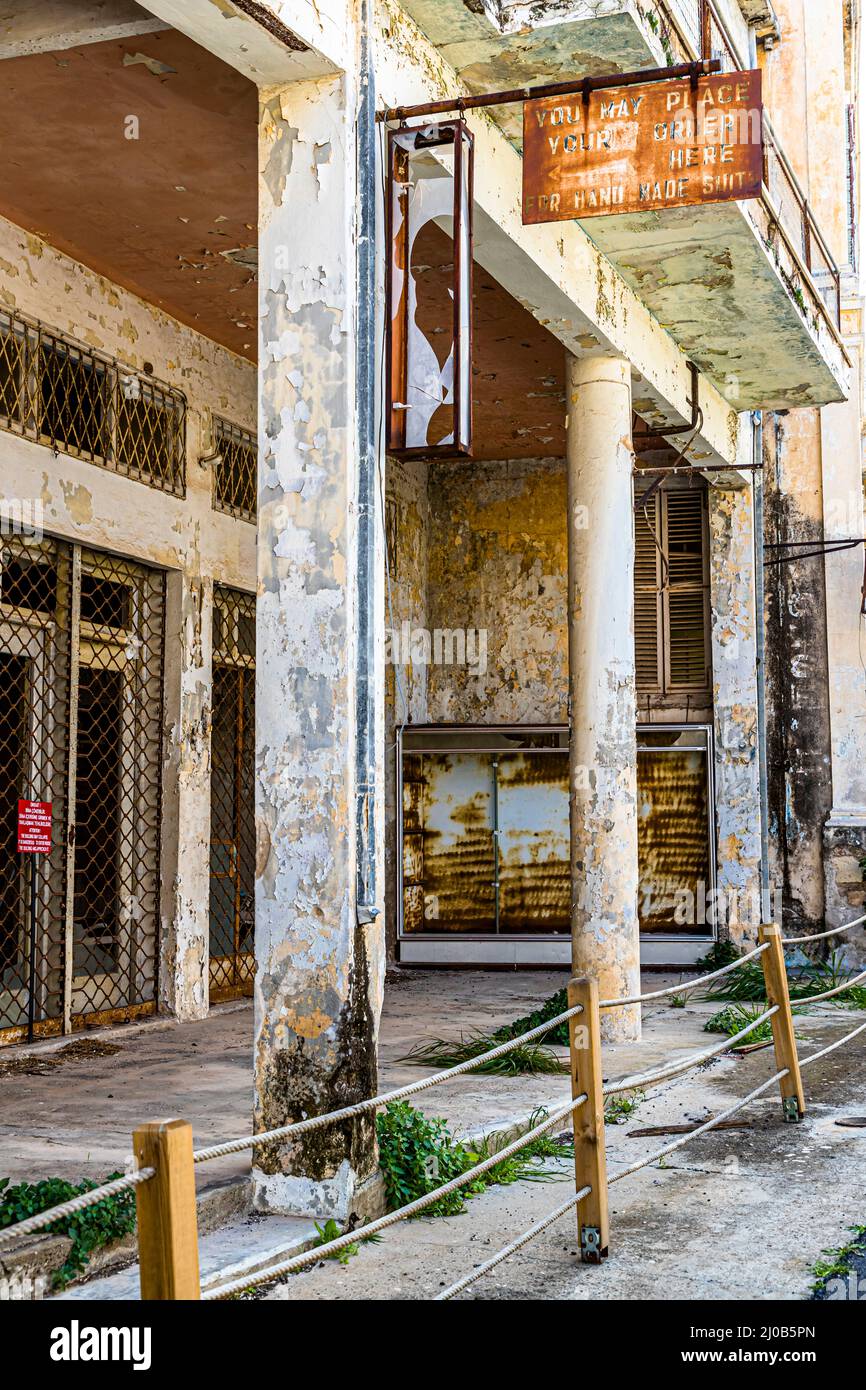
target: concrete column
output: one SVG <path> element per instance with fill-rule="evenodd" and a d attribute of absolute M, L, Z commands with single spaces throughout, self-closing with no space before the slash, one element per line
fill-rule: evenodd
<path fill-rule="evenodd" d="M 211 653 L 212 583 L 177 571 L 167 575 L 166 608 L 166 650 L 164 688 L 165 743 L 168 751 L 163 776 L 161 878 L 160 1007 L 186 1022 L 206 1016 L 208 1008 L 210 809 L 210 748 L 212 681 Z"/>
<path fill-rule="evenodd" d="M 722 937 L 726 932 L 736 944 L 755 943 L 759 921 L 771 919 L 772 903 L 762 909 L 760 880 L 761 854 L 757 695 L 753 513 L 751 488 L 726 489 L 710 486 L 708 493 L 709 515 L 709 561 L 715 737 L 716 857 L 716 922 Z"/>
<path fill-rule="evenodd" d="M 572 882 L 572 956 L 574 972 L 598 979 L 601 998 L 627 996 L 639 992 L 639 966 L 635 660 L 634 655 L 634 522 L 632 496 L 631 391 L 629 362 L 616 356 L 581 360 L 566 356 L 568 505 L 570 750 L 570 802 Z M 634 1007 L 603 1012 L 603 1033 L 609 1040 L 631 1040 L 640 1037 L 640 1008 Z"/>
<path fill-rule="evenodd" d="M 255 1117 L 258 1130 L 337 1108 L 374 1093 L 377 1077 L 377 1042 L 384 973 L 382 926 L 356 911 L 355 758 L 359 602 L 368 602 L 377 614 L 377 594 L 358 594 L 355 499 L 359 465 L 356 388 L 355 89 L 340 77 L 263 90 L 260 122 L 258 603 L 257 607 Z M 364 1204 L 377 1159 L 373 1117 L 320 1130 L 295 1143 L 256 1150 L 255 1195 L 258 1208 L 344 1217 Z M 381 719 L 385 672 L 381 655 L 369 689 Z M 379 563 L 382 524 L 375 518 Z"/>

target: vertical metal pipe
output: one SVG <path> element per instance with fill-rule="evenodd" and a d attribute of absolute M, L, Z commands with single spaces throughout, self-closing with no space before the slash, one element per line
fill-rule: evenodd
<path fill-rule="evenodd" d="M 755 467 L 752 474 L 753 500 L 753 542 L 754 546 L 757 714 L 761 850 L 761 917 L 771 921 L 772 907 L 770 900 L 768 773 L 767 760 L 766 713 L 764 538 L 763 456 L 763 417 L 761 411 L 754 411 L 751 416 L 752 428 L 753 463 Z"/>
<path fill-rule="evenodd" d="M 370 0 L 361 0 L 359 11 L 359 48 L 360 80 L 357 125 L 357 238 L 356 387 L 359 452 L 357 495 L 357 559 L 356 774 L 356 908 L 359 923 L 369 923 L 379 914 L 376 899 L 375 813 L 376 723 L 375 692 L 375 619 L 376 473 L 377 469 L 376 404 L 375 217 L 376 159 L 374 78 L 370 54 Z"/>

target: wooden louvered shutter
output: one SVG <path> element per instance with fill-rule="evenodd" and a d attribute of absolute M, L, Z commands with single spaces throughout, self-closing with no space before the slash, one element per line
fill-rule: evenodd
<path fill-rule="evenodd" d="M 634 614 L 636 677 L 638 688 L 645 690 L 660 690 L 662 678 L 662 664 L 660 660 L 660 557 L 652 532 L 660 533 L 659 499 L 656 495 L 648 504 L 647 515 L 639 506 L 635 513 L 635 610 Z"/>
<path fill-rule="evenodd" d="M 706 688 L 709 684 L 706 619 L 707 589 L 705 570 L 704 526 L 705 494 L 703 490 L 669 491 L 664 495 L 666 552 L 669 566 L 667 591 L 664 595 L 666 642 L 666 687 L 671 688 Z"/>

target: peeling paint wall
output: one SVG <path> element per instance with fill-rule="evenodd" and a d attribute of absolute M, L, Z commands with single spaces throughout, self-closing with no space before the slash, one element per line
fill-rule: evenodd
<path fill-rule="evenodd" d="M 155 565 L 168 570 L 161 919 L 160 1006 L 183 1018 L 201 1017 L 207 1010 L 207 968 L 210 814 L 210 628 L 213 579 L 250 591 L 255 578 L 255 529 L 212 509 L 212 470 L 197 461 L 210 452 L 213 411 L 249 429 L 255 422 L 255 367 L 7 221 L 0 218 L 0 307 L 28 316 L 139 371 L 147 370 L 185 392 L 188 401 L 186 498 L 177 498 L 88 462 L 53 452 L 31 441 L 0 431 L 0 475 L 5 496 L 40 499 L 48 533 Z"/>
<path fill-rule="evenodd" d="M 753 513 L 751 489 L 727 490 L 708 488 L 710 535 L 710 577 L 711 593 L 717 855 L 717 889 L 724 919 L 719 931 L 739 944 L 755 939 L 757 926 L 761 920 L 760 871 L 761 854 L 757 718 Z"/>
<path fill-rule="evenodd" d="M 787 564 L 767 566 L 767 714 L 772 886 L 781 890 L 786 930 L 818 931 L 824 918 L 822 844 L 823 826 L 832 804 L 825 582 L 822 560 L 815 556 Z M 765 420 L 765 537 L 768 544 L 792 541 L 821 543 L 823 532 L 821 481 L 820 417 L 816 411 L 797 411 Z"/>
<path fill-rule="evenodd" d="M 428 582 L 428 627 L 485 631 L 487 663 L 429 667 L 428 717 L 432 722 L 567 723 L 568 690 L 566 475 L 562 458 L 482 464 L 442 463 L 430 468 L 431 531 Z"/>
<path fill-rule="evenodd" d="M 357 610 L 355 496 L 358 468 L 355 389 L 355 91 L 338 78 L 263 91 L 260 118 L 260 333 L 259 356 L 260 452 L 256 704 L 256 811 L 257 833 L 255 1036 L 256 1125 L 260 1130 L 340 1106 L 374 1093 L 384 962 L 381 924 L 359 925 L 355 899 L 355 698 Z M 256 1201 L 261 1208 L 345 1216 L 357 1206 L 377 1160 L 371 1116 L 338 1128 L 327 1127 L 294 1145 L 258 1148 L 254 1172 Z M 381 661 L 374 678 L 373 697 L 381 710 L 384 683 Z"/>
<path fill-rule="evenodd" d="M 394 954 L 397 928 L 397 809 L 396 798 L 397 774 L 396 726 L 428 721 L 427 691 L 430 667 L 415 659 L 410 633 L 416 628 L 428 629 L 427 594 L 429 528 L 428 469 L 427 463 L 389 458 L 386 467 L 385 523 L 388 570 L 385 594 L 386 660 L 385 669 L 385 909 L 389 956 Z"/>

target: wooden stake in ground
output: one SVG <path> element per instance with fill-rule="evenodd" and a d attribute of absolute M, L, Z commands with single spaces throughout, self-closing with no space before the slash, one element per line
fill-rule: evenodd
<path fill-rule="evenodd" d="M 187 1122 L 176 1119 L 144 1124 L 133 1133 L 133 1149 L 139 1168 L 152 1167 L 157 1171 L 154 1178 L 136 1187 L 141 1300 L 199 1300 L 201 1295 L 200 1288 L 192 1130 Z"/>
<path fill-rule="evenodd" d="M 768 1002 L 779 1007 L 771 1021 L 777 1069 L 787 1068 L 787 1074 L 779 1081 L 785 1119 L 792 1122 L 800 1121 L 805 1114 L 805 1102 L 796 1043 L 782 939 L 781 928 L 775 924 L 759 926 L 759 944 L 767 943 L 770 948 L 761 954 Z"/>
<path fill-rule="evenodd" d="M 593 980 L 573 977 L 568 984 L 568 1007 L 583 1006 L 583 1012 L 569 1019 L 570 1067 L 573 1099 L 585 1093 L 587 1100 L 572 1112 L 574 1143 L 576 1192 L 589 1185 L 592 1192 L 577 1205 L 578 1238 L 582 1261 L 597 1264 L 608 1254 L 609 1226 L 600 1033 L 597 983 Z"/>

